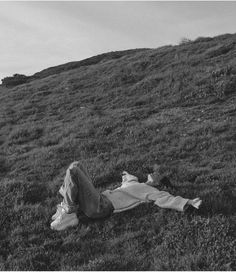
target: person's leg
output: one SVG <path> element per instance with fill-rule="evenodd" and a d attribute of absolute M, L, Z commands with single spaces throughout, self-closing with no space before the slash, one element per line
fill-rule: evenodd
<path fill-rule="evenodd" d="M 71 169 L 75 166 L 77 162 L 73 162 L 67 169 L 63 184 L 62 185 L 60 188 L 59 193 L 62 195 L 63 199 L 61 206 L 65 209 L 67 213 L 71 213 L 76 211 L 77 209 L 77 201 L 78 189 L 78 185 L 75 183 L 73 181 L 71 177 L 71 172 L 70 174 Z"/>
<path fill-rule="evenodd" d="M 105 217 L 111 214 L 113 210 L 113 207 L 111 203 L 105 196 L 101 194 L 96 190 L 88 173 L 84 166 L 77 162 L 74 162 L 70 167 L 69 184 L 72 183 L 77 186 L 75 192 L 76 192 L 76 196 L 72 194 L 73 202 L 78 205 L 80 210 L 84 212 L 88 217 L 92 218 L 96 218 Z M 70 202 L 71 197 L 68 197 Z M 67 191 L 65 196 L 67 197 Z M 70 194 L 70 189 L 68 191 Z"/>
<path fill-rule="evenodd" d="M 109 215 L 113 212 L 113 207 L 111 203 L 104 195 L 100 195 L 95 189 L 86 169 L 78 162 L 73 162 L 69 167 L 66 172 L 64 182 L 59 191 L 63 198 L 63 202 L 58 207 L 58 211 L 52 218 L 56 220 L 51 224 L 51 228 L 59 230 L 66 228 L 70 225 L 70 217 L 73 218 L 73 224 L 74 226 L 76 221 L 78 225 L 78 220 L 75 212 L 76 212 L 77 207 L 89 217 L 96 218 L 105 217 Z M 64 221 L 66 222 L 64 225 Z"/>
<path fill-rule="evenodd" d="M 62 185 L 59 190 L 59 193 L 62 195 L 63 199 L 61 203 L 57 205 L 57 209 L 56 213 L 52 216 L 52 220 L 54 220 L 61 214 L 62 210 L 64 210 L 68 213 L 71 213 L 76 211 L 77 209 L 76 199 L 78 190 L 77 187 L 77 185 L 72 182 L 70 175 L 70 170 L 76 162 L 73 162 L 67 169 L 63 184 Z"/>

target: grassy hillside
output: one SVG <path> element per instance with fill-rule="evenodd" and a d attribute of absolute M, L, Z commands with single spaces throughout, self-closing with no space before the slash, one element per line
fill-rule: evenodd
<path fill-rule="evenodd" d="M 236 164 L 236 35 L 227 34 L 213 38 L 202 38 L 177 46 L 109 53 L 77 66 L 68 64 L 47 69 L 33 76 L 30 82 L 13 88 L 0 87 L 0 219 L 1 225 L 0 270 L 236 270 L 236 239 L 235 235 L 236 219 L 236 191 L 235 186 Z M 170 178 L 177 188 L 170 192 L 187 197 L 200 196 L 203 200 L 203 207 L 198 211 L 190 211 L 185 214 L 159 208 L 147 203 L 123 214 L 115 214 L 107 220 L 90 220 L 80 214 L 79 226 L 59 233 L 50 230 L 50 219 L 55 210 L 55 205 L 61 200 L 57 192 L 63 180 L 66 168 L 73 160 L 81 160 L 86 164 L 98 190 L 113 188 L 121 181 L 120 172 L 125 169 L 138 176 L 142 182 L 155 162 L 161 163 L 161 172 Z"/>

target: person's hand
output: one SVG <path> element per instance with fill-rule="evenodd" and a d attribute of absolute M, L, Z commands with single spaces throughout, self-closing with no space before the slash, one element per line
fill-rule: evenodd
<path fill-rule="evenodd" d="M 148 185 L 155 187 L 155 186 L 159 186 L 160 184 L 160 177 L 159 173 L 155 172 L 154 173 L 148 174 L 148 179 L 146 183 Z"/>

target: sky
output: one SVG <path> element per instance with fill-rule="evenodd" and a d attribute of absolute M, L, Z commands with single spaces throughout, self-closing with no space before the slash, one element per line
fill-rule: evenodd
<path fill-rule="evenodd" d="M 228 2 L 203 2 L 185 1 L 181 2 L 149 1 L 103 1 L 87 2 L 73 1 L 54 1 L 50 2 L 44 1 L 24 1 L 9 2 L 0 1 L 0 79 L 17 73 L 31 75 L 46 68 L 73 61 L 77 61 L 106 52 L 138 48 L 157 48 L 164 45 L 178 44 L 183 37 L 194 39 L 198 37 L 210 37 L 227 33 L 236 33 L 236 1 Z"/>

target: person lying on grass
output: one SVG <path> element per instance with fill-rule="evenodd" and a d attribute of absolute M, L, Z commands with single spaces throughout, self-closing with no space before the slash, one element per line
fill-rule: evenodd
<path fill-rule="evenodd" d="M 113 190 L 106 190 L 100 194 L 95 188 L 84 166 L 78 162 L 73 162 L 66 171 L 64 182 L 59 191 L 59 193 L 63 196 L 63 200 L 57 207 L 57 211 L 52 217 L 51 229 L 59 231 L 78 224 L 78 219 L 76 213 L 78 209 L 90 218 L 104 218 L 109 216 L 113 213 L 122 212 L 133 208 L 142 203 L 151 202 L 162 208 L 167 208 L 179 211 L 185 211 L 190 206 L 198 209 L 202 202 L 201 198 L 187 199 L 180 196 L 174 196 L 165 191 L 161 191 L 153 187 L 159 184 L 159 176 L 157 167 L 153 174 L 148 174 L 148 179 L 146 183 L 139 183 L 137 177 L 132 175 L 125 171 L 122 174 L 122 182 L 121 186 Z"/>

